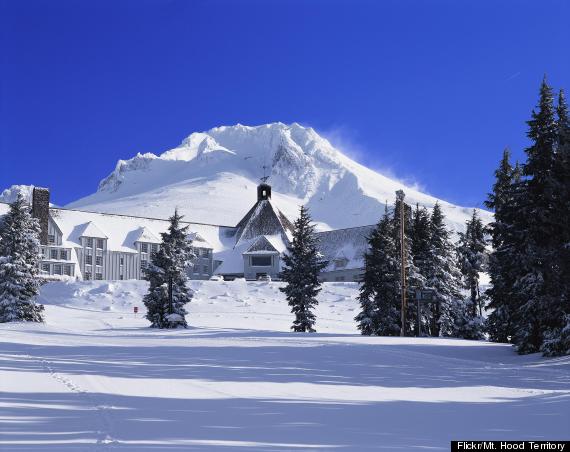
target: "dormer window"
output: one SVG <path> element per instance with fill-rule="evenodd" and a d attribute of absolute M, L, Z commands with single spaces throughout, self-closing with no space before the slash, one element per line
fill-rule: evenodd
<path fill-rule="evenodd" d="M 48 237 L 48 243 L 50 244 L 54 244 L 55 242 L 55 235 L 51 234 L 49 234 Z"/>
<path fill-rule="evenodd" d="M 97 239 L 97 248 L 99 249 L 103 249 L 104 247 L 104 243 L 103 239 Z"/>
<path fill-rule="evenodd" d="M 141 252 L 144 253 L 148 253 L 148 243 L 141 243 L 140 248 L 141 246 Z"/>
<path fill-rule="evenodd" d="M 89 236 L 86 240 L 86 246 L 89 248 L 93 248 L 93 238 L 89 238 Z"/>
<path fill-rule="evenodd" d="M 336 269 L 340 269 L 346 267 L 347 263 L 348 263 L 348 259 L 344 258 L 334 259 L 334 268 Z"/>

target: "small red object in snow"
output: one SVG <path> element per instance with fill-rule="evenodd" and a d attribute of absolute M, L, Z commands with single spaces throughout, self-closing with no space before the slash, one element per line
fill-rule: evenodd
<path fill-rule="evenodd" d="M 138 308 L 139 307 L 135 306 L 133 308 L 134 313 L 137 314 L 138 312 Z"/>

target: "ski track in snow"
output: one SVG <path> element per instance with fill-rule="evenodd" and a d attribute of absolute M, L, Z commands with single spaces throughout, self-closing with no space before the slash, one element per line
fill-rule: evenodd
<path fill-rule="evenodd" d="M 112 450 L 166 452 L 198 451 L 381 450 L 448 449 L 450 439 L 528 439 L 541 440 L 566 439 L 570 415 L 570 357 L 546 359 L 536 355 L 518 357 L 508 345 L 450 339 L 376 338 L 359 336 L 354 325 L 357 285 L 352 283 L 327 283 L 319 296 L 317 334 L 289 333 L 292 317 L 277 283 L 192 281 L 195 297 L 189 306 L 189 330 L 161 331 L 148 329 L 141 300 L 147 286 L 145 282 L 104 282 L 50 283 L 42 287 L 41 301 L 46 305 L 46 324 L 0 324 L 0 451 L 81 452 Z M 135 317 L 132 306 L 138 306 L 142 312 Z"/>

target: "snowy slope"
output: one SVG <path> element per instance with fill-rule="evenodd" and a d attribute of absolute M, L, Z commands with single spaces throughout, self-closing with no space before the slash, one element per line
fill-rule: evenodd
<path fill-rule="evenodd" d="M 256 187 L 266 167 L 276 204 L 291 220 L 297 217 L 299 204 L 308 204 L 315 220 L 320 222 L 323 229 L 350 227 L 376 223 L 383 211 L 385 202 L 393 203 L 396 189 L 405 189 L 408 203 L 432 207 L 437 199 L 413 189 L 369 169 L 350 159 L 312 129 L 296 124 L 273 123 L 254 127 L 242 126 L 220 127 L 201 133 L 194 133 L 184 140 L 181 145 L 158 156 L 150 153 L 138 155 L 128 160 L 120 160 L 112 173 L 101 182 L 96 193 L 74 202 L 67 206 L 90 210 L 159 217 L 168 217 L 177 206 L 189 221 L 221 224 L 234 226 L 256 201 Z M 471 210 L 440 201 L 452 227 L 461 229 Z M 485 221 L 490 220 L 490 213 L 481 211 Z"/>
<path fill-rule="evenodd" d="M 369 451 L 449 450 L 450 439 L 543 440 L 567 439 L 570 416 L 570 358 L 545 359 L 537 355 L 517 356 L 509 345 L 464 340 L 364 337 L 355 333 L 353 318 L 355 305 L 356 285 L 348 283 L 326 283 L 320 298 L 316 334 L 288 333 L 291 317 L 276 283 L 214 282 L 192 282 L 197 296 L 190 306 L 189 330 L 150 330 L 139 312 L 137 317 L 131 312 L 145 290 L 145 282 L 124 281 L 115 283 L 95 282 L 55 283 L 42 286 L 42 300 L 46 305 L 47 324 L 0 324 L 0 450 L 5 451 L 178 451 L 261 451 L 322 450 Z"/>

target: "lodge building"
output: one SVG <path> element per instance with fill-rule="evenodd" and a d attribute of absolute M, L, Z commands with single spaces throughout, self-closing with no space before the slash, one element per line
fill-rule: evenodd
<path fill-rule="evenodd" d="M 42 257 L 40 267 L 42 278 L 49 279 L 117 280 L 142 279 L 144 266 L 148 265 L 151 254 L 160 248 L 161 234 L 167 231 L 169 220 L 126 215 L 91 212 L 50 206 L 50 194 L 48 189 L 35 187 L 32 194 L 31 204 L 32 214 L 39 220 L 41 231 L 40 237 Z M 271 185 L 262 182 L 257 189 L 257 201 L 236 226 L 229 226 L 187 222 L 182 222 L 182 226 L 188 226 L 189 236 L 196 257 L 188 271 L 190 279 L 208 279 L 215 275 L 221 275 L 226 279 L 243 278 L 254 280 L 265 274 L 278 280 L 282 265 L 282 255 L 292 237 L 293 224 L 275 205 L 271 198 Z M 318 233 L 320 251 L 329 264 L 321 273 L 321 281 L 359 281 L 363 266 L 363 255 L 367 246 L 367 238 L 374 226 L 364 226 Z M 0 202 L 0 218 L 8 211 L 9 205 Z"/>

